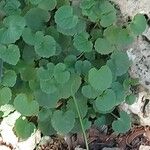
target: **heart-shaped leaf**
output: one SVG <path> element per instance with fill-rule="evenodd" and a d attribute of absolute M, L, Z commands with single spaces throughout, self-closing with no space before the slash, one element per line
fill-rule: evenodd
<path fill-rule="evenodd" d="M 139 34 L 143 33 L 146 28 L 147 22 L 146 21 L 146 17 L 145 19 L 144 15 L 140 14 L 137 14 L 134 18 L 130 25 L 129 26 L 129 27 L 131 30 L 135 35 L 139 35 Z"/>
<path fill-rule="evenodd" d="M 112 127 L 115 132 L 118 133 L 126 133 L 131 127 L 131 121 L 130 117 L 127 113 L 122 111 L 121 113 L 120 111 L 120 118 L 117 119 L 119 120 L 117 120 L 112 123 Z"/>
<path fill-rule="evenodd" d="M 4 87 L 0 89 L 0 106 L 7 104 L 11 99 L 12 98 L 12 94 L 11 89 L 7 87 Z"/>
<path fill-rule="evenodd" d="M 61 7 L 56 11 L 55 16 L 55 20 L 56 24 L 62 28 L 66 29 L 70 29 L 76 26 L 78 22 L 78 18 L 77 16 L 73 14 L 73 8 L 70 6 L 65 5 Z"/>
<path fill-rule="evenodd" d="M 88 80 L 92 87 L 96 90 L 104 91 L 105 90 L 111 86 L 112 80 L 112 75 L 111 71 L 108 66 L 104 65 L 106 66 L 102 66 L 98 71 L 96 68 L 92 68 L 89 72 Z"/>
<path fill-rule="evenodd" d="M 108 88 L 105 92 L 98 97 L 97 98 L 95 101 L 95 105 L 98 110 L 101 111 L 108 111 L 112 109 L 116 104 L 116 96 L 113 90 L 109 89 Z"/>
<path fill-rule="evenodd" d="M 92 51 L 93 46 L 92 42 L 88 40 L 89 36 L 89 34 L 85 32 L 78 34 L 74 36 L 74 41 L 73 39 L 74 43 L 73 44 L 78 51 L 83 52 L 88 52 Z"/>
<path fill-rule="evenodd" d="M 21 138 L 21 139 L 25 139 L 29 138 L 34 131 L 35 127 L 36 126 L 32 123 L 27 121 L 27 119 L 18 118 L 15 123 L 14 130 L 17 136 Z"/>
<path fill-rule="evenodd" d="M 5 71 L 3 76 L 2 79 L 1 84 L 4 86 L 13 87 L 14 86 L 16 82 L 17 76 L 15 72 L 16 71 L 10 70 L 6 70 L 8 71 Z"/>
<path fill-rule="evenodd" d="M 62 63 L 59 63 L 55 66 L 54 71 L 54 77 L 58 83 L 63 84 L 67 82 L 70 78 L 70 72 L 66 70 L 66 65 Z"/>
<path fill-rule="evenodd" d="M 18 47 L 18 46 L 11 44 L 9 45 L 8 46 L 8 47 L 1 45 L 0 46 L 0 58 L 5 62 L 12 65 L 16 65 L 18 63 L 20 56 L 20 51 Z"/>
<path fill-rule="evenodd" d="M 58 110 L 59 111 L 55 111 L 52 117 L 51 122 L 53 127 L 58 133 L 63 134 L 65 135 L 71 131 L 74 126 L 75 120 L 75 115 L 73 111 L 69 110 L 65 112 Z"/>
<path fill-rule="evenodd" d="M 5 27 L 0 29 L 0 43 L 7 44 L 14 43 L 19 39 L 22 34 L 23 30 L 25 26 L 26 25 L 25 20 L 24 18 L 18 15 L 11 15 L 5 18 L 3 24 L 4 22 Z"/>
<path fill-rule="evenodd" d="M 98 53 L 103 54 L 105 55 L 110 53 L 114 51 L 112 50 L 114 50 L 112 46 L 109 42 L 110 41 L 105 40 L 107 39 L 102 38 L 98 38 L 95 43 L 95 48 Z"/>
<path fill-rule="evenodd" d="M 23 115 L 26 116 L 30 116 L 37 115 L 37 114 L 39 111 L 39 106 L 37 102 L 33 100 L 29 100 L 26 94 L 19 94 L 15 97 L 14 102 L 14 106 L 18 112 L 19 112 Z"/>

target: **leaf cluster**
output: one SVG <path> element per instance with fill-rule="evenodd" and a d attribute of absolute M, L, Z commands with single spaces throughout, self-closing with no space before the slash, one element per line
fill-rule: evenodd
<path fill-rule="evenodd" d="M 132 21 L 128 22 L 123 27 L 117 25 L 117 11 L 112 3 L 107 0 L 82 0 L 78 6 L 74 5 L 68 0 L 0 0 L 0 65 L 1 69 L 0 80 L 0 106 L 7 104 L 12 105 L 22 116 L 16 121 L 14 129 L 16 135 L 23 139 L 28 138 L 38 127 L 44 135 L 49 135 L 57 133 L 62 134 L 66 134 L 70 132 L 80 132 L 79 121 L 86 130 L 93 124 L 100 125 L 112 125 L 113 130 L 118 133 L 123 133 L 129 130 L 131 126 L 131 120 L 128 114 L 124 112 L 119 112 L 118 105 L 124 102 L 131 104 L 134 102 L 135 96 L 130 92 L 130 87 L 134 85 L 134 79 L 129 78 L 128 71 L 131 63 L 124 48 L 131 44 L 138 35 L 142 34 L 146 27 L 146 18 L 141 14 L 137 14 Z M 34 116 L 37 121 L 31 121 Z"/>

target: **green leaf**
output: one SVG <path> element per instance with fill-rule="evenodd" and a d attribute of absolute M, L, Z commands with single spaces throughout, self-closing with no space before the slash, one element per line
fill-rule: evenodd
<path fill-rule="evenodd" d="M 7 15 L 18 14 L 20 13 L 20 9 L 19 8 L 21 4 L 18 0 L 5 0 L 5 5 L 3 6 L 3 10 Z"/>
<path fill-rule="evenodd" d="M 39 4 L 42 0 L 29 0 L 31 4 L 35 5 Z"/>
<path fill-rule="evenodd" d="M 65 5 L 61 7 L 56 11 L 55 16 L 55 21 L 57 25 L 64 29 L 69 29 L 73 28 L 77 25 L 78 21 L 78 17 L 77 16 L 73 14 L 73 8 L 71 6 Z"/>
<path fill-rule="evenodd" d="M 51 122 L 51 118 L 50 117 L 48 118 L 43 121 L 38 121 L 38 128 L 42 133 L 44 136 L 56 135 L 57 133 L 52 126 Z"/>
<path fill-rule="evenodd" d="M 97 52 L 103 55 L 105 55 L 113 52 L 113 50 L 114 50 L 112 46 L 109 42 L 110 41 L 106 41 L 108 40 L 104 38 L 98 38 L 95 43 L 95 46 L 94 46 Z"/>
<path fill-rule="evenodd" d="M 55 10 L 56 4 L 57 6 L 57 1 L 55 0 L 43 0 L 39 2 L 38 5 L 39 8 L 43 9 L 49 11 L 47 10 L 52 11 L 54 8 Z"/>
<path fill-rule="evenodd" d="M 23 93 L 19 94 L 15 97 L 14 101 L 14 105 L 15 109 L 23 115 L 26 116 L 32 116 L 37 114 L 39 110 L 39 106 L 37 102 L 33 100 L 29 100 L 26 94 L 21 94 Z"/>
<path fill-rule="evenodd" d="M 81 33 L 85 31 L 86 25 L 85 21 L 81 20 L 79 20 L 76 26 L 70 29 L 64 29 L 59 26 L 57 26 L 57 30 L 61 33 L 65 35 L 68 35 L 73 36 L 73 35 Z"/>
<path fill-rule="evenodd" d="M 90 9 L 95 3 L 95 1 L 93 0 L 82 0 L 80 4 L 80 8 L 85 9 Z"/>
<path fill-rule="evenodd" d="M 79 88 L 80 88 L 81 82 L 81 77 L 80 76 L 76 74 L 72 74 L 69 81 L 68 82 L 64 84 L 60 84 L 57 86 L 60 99 L 61 98 L 65 98 L 66 99 L 75 94 L 75 92 L 76 94 Z"/>
<path fill-rule="evenodd" d="M 30 45 L 34 45 L 35 43 L 35 36 L 33 32 L 32 32 L 30 28 L 25 28 L 23 31 L 22 36 L 23 40 L 28 44 Z"/>
<path fill-rule="evenodd" d="M 101 111 L 108 111 L 112 109 L 113 109 L 113 108 L 116 104 L 116 96 L 113 90 L 109 89 L 108 88 L 105 92 L 98 97 L 97 98 L 95 101 L 95 105 L 98 110 Z"/>
<path fill-rule="evenodd" d="M 91 63 L 88 61 L 86 60 L 82 61 L 80 60 L 76 62 L 75 65 L 75 69 L 77 73 L 82 74 L 86 76 L 91 68 Z"/>
<path fill-rule="evenodd" d="M 48 80 L 52 78 L 54 74 L 54 69 L 55 67 L 53 63 L 48 63 L 47 65 L 47 69 L 46 69 L 43 67 L 38 68 L 37 71 L 37 75 L 38 79 L 43 80 Z"/>
<path fill-rule="evenodd" d="M 56 83 L 53 77 L 52 79 L 46 80 L 41 80 L 40 83 L 41 90 L 47 94 L 51 94 L 57 91 Z"/>
<path fill-rule="evenodd" d="M 49 36 L 51 35 L 47 35 L 43 37 L 42 41 L 40 41 L 40 42 L 35 44 L 35 50 L 36 52 L 39 56 L 47 58 L 51 56 L 55 55 L 56 51 L 56 42 L 53 37 Z"/>
<path fill-rule="evenodd" d="M 115 132 L 118 133 L 126 133 L 131 127 L 131 121 L 130 117 L 127 113 L 122 111 L 121 113 L 120 111 L 120 118 L 117 119 L 119 120 L 115 120 L 112 124 L 112 127 Z"/>
<path fill-rule="evenodd" d="M 53 127 L 58 133 L 66 135 L 68 133 L 73 129 L 75 121 L 75 115 L 73 111 L 69 110 L 65 112 L 58 110 L 54 112 L 52 118 L 51 117 L 51 122 Z"/>
<path fill-rule="evenodd" d="M 8 104 L 8 103 L 11 99 L 12 98 L 12 94 L 11 89 L 7 87 L 4 87 L 0 89 L 0 106 L 7 104 Z"/>
<path fill-rule="evenodd" d="M 119 51 L 114 53 L 111 55 L 112 62 L 113 61 L 115 65 L 115 67 L 116 75 L 119 76 L 120 76 L 126 73 L 128 70 L 131 64 L 131 63 L 126 53 L 126 52 Z"/>
<path fill-rule="evenodd" d="M 76 97 L 76 99 L 79 109 L 81 117 L 84 118 L 86 116 L 88 109 L 87 103 L 87 99 L 80 94 L 79 93 Z M 74 101 L 71 97 L 71 100 L 70 98 L 67 104 L 67 106 L 68 110 L 72 110 L 75 114 L 75 117 L 78 118 L 78 114 L 74 103 Z"/>
<path fill-rule="evenodd" d="M 26 25 L 25 20 L 24 18 L 18 15 L 11 15 L 7 17 L 6 17 L 3 22 L 3 23 L 5 27 L 0 29 L 0 43 L 7 44 L 14 43 L 19 39 L 22 34 L 23 30 L 25 26 Z"/>
<path fill-rule="evenodd" d="M 12 87 L 14 86 L 16 82 L 17 76 L 15 72 L 16 71 L 10 70 L 6 70 L 8 71 L 5 71 L 3 76 L 2 79 L 1 83 L 3 86 Z"/>
<path fill-rule="evenodd" d="M 125 99 L 125 91 L 122 85 L 118 82 L 114 82 L 113 84 L 112 82 L 112 87 L 110 88 L 112 88 L 116 95 L 116 105 L 118 105 L 122 103 Z"/>
<path fill-rule="evenodd" d="M 70 78 L 70 73 L 71 72 L 67 71 L 66 65 L 62 63 L 58 63 L 55 67 L 54 72 L 54 77 L 58 83 L 63 84 L 67 82 Z"/>
<path fill-rule="evenodd" d="M 116 17 L 116 12 L 114 11 L 113 13 L 112 11 L 102 16 L 101 19 L 100 23 L 102 27 L 107 27 L 111 25 L 116 22 L 117 16 Z"/>
<path fill-rule="evenodd" d="M 36 71 L 34 67 L 33 66 L 29 66 L 29 67 L 24 68 L 26 69 L 21 70 L 20 75 L 21 75 L 21 79 L 24 81 L 27 81 L 34 80 L 36 76 Z M 30 76 L 29 74 L 30 71 Z"/>
<path fill-rule="evenodd" d="M 9 46 L 8 44 L 8 47 L 1 45 L 0 46 L 0 58 L 5 62 L 12 65 L 16 65 L 18 63 L 20 56 L 20 51 L 17 45 L 10 44 Z"/>
<path fill-rule="evenodd" d="M 131 94 L 127 96 L 126 99 L 126 103 L 130 105 L 134 104 L 134 103 L 136 100 L 136 95 L 132 94 Z"/>
<path fill-rule="evenodd" d="M 81 52 L 88 52 L 92 51 L 93 46 L 92 42 L 88 40 L 89 38 L 89 34 L 86 32 L 85 32 L 75 35 L 73 41 L 75 42 L 73 44 L 76 49 Z"/>
<path fill-rule="evenodd" d="M 45 108 L 56 108 L 57 103 L 59 100 L 59 96 L 58 92 L 53 93 L 51 94 L 47 94 L 41 91 L 42 90 L 36 90 L 38 91 L 34 92 L 35 99 L 38 103 L 39 105 Z"/>
<path fill-rule="evenodd" d="M 46 21 L 47 23 L 50 18 L 50 15 L 47 11 L 40 8 L 33 8 L 31 9 L 26 13 L 25 18 L 27 26 L 33 30 L 34 31 L 42 30 L 43 26 L 44 28 Z"/>
<path fill-rule="evenodd" d="M 88 80 L 92 87 L 96 90 L 104 91 L 105 90 L 111 86 L 112 80 L 112 75 L 111 71 L 108 66 L 104 65 L 106 66 L 102 66 L 98 71 L 96 68 L 92 68 L 89 72 Z"/>
<path fill-rule="evenodd" d="M 38 116 L 38 121 L 42 121 L 42 122 L 51 117 L 52 116 L 52 112 L 51 109 L 48 109 L 42 108 L 39 113 Z"/>
<path fill-rule="evenodd" d="M 129 27 L 130 29 L 136 36 L 141 34 L 145 31 L 147 24 L 147 22 L 145 16 L 141 14 L 137 14 L 134 18 L 132 22 L 130 23 Z"/>
<path fill-rule="evenodd" d="M 90 99 L 90 98 L 94 99 L 98 96 L 102 94 L 102 92 L 98 91 L 97 91 L 92 87 L 90 85 L 86 85 L 82 87 L 82 93 L 85 97 Z"/>
<path fill-rule="evenodd" d="M 20 118 L 18 119 L 17 119 L 15 123 L 14 130 L 17 136 L 22 139 L 26 139 L 30 137 L 33 132 L 34 132 L 35 126 L 33 123 L 27 121 L 27 119 L 24 119 Z"/>
<path fill-rule="evenodd" d="M 104 36 L 110 43 L 119 46 L 117 45 L 121 46 L 125 46 L 131 44 L 133 41 L 133 37 L 129 31 L 129 30 L 125 28 L 126 29 L 123 29 L 114 25 L 112 26 L 111 26 L 105 29 L 104 32 Z"/>

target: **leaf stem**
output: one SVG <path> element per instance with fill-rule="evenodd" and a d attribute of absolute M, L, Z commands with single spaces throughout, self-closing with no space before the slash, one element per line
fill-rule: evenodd
<path fill-rule="evenodd" d="M 86 134 L 82 120 L 80 112 L 76 99 L 74 95 L 72 95 L 74 102 L 78 115 L 81 127 L 83 134 L 85 142 L 86 148 L 86 150 L 89 150 L 88 142 Z"/>

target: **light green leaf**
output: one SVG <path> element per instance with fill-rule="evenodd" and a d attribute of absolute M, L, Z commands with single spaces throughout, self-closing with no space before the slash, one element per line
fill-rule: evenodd
<path fill-rule="evenodd" d="M 24 18 L 18 15 L 11 15 L 7 17 L 6 17 L 3 22 L 5 27 L 0 29 L 0 43 L 7 44 L 14 43 L 19 39 L 22 34 L 23 30 L 25 26 L 26 25 L 25 20 Z"/>
<path fill-rule="evenodd" d="M 116 105 L 118 105 L 122 103 L 125 99 L 125 91 L 122 85 L 118 82 L 114 82 L 113 84 L 112 82 L 112 87 L 110 88 L 112 88 L 116 95 Z"/>
<path fill-rule="evenodd" d="M 17 76 L 15 72 L 16 71 L 10 70 L 6 70 L 8 71 L 5 71 L 3 76 L 2 79 L 1 84 L 4 86 L 13 87 L 14 86 L 16 82 Z"/>
<path fill-rule="evenodd" d="M 55 10 L 56 4 L 57 6 L 57 1 L 55 0 L 43 0 L 39 2 L 38 5 L 39 8 L 43 9 L 49 11 L 47 10 L 52 11 L 54 8 Z"/>
<path fill-rule="evenodd" d="M 40 83 L 41 90 L 47 94 L 49 94 L 53 93 L 57 91 L 56 83 L 53 77 L 52 79 L 46 80 L 41 80 Z"/>
<path fill-rule="evenodd" d="M 29 0 L 31 4 L 35 5 L 39 4 L 42 0 Z"/>
<path fill-rule="evenodd" d="M 131 94 L 127 96 L 126 99 L 126 103 L 130 105 L 134 104 L 134 103 L 136 100 L 136 95 L 132 94 Z"/>
<path fill-rule="evenodd" d="M 80 8 L 85 9 L 90 9 L 95 3 L 95 1 L 93 0 L 82 0 L 80 4 Z"/>
<path fill-rule="evenodd" d="M 80 76 L 76 74 L 72 74 L 68 82 L 64 84 L 60 84 L 57 86 L 60 99 L 61 98 L 65 98 L 66 99 L 73 95 L 77 92 L 80 87 L 81 83 L 81 77 Z"/>
<path fill-rule="evenodd" d="M 96 68 L 92 68 L 89 72 L 88 80 L 92 87 L 96 90 L 104 91 L 105 90 L 111 86 L 112 80 L 112 75 L 111 71 L 108 66 L 104 65 L 106 66 L 102 66 L 98 71 Z"/>
<path fill-rule="evenodd" d="M 107 27 L 111 25 L 116 22 L 117 16 L 116 17 L 116 13 L 114 10 L 112 13 L 112 11 L 108 13 L 103 15 L 101 18 L 101 19 L 100 23 L 102 27 Z"/>
<path fill-rule="evenodd" d="M 55 67 L 53 63 L 48 63 L 47 65 L 47 69 L 46 69 L 43 67 L 38 68 L 37 71 L 37 75 L 38 79 L 43 80 L 48 80 L 52 78 L 54 73 L 54 69 Z"/>
<path fill-rule="evenodd" d="M 133 41 L 133 37 L 129 31 L 128 29 L 123 29 L 114 25 L 112 26 L 111 26 L 105 29 L 104 32 L 104 37 L 112 44 L 118 45 L 121 46 L 125 46 L 131 44 Z"/>
<path fill-rule="evenodd" d="M 44 38 L 38 43 L 36 43 L 35 48 L 36 53 L 40 56 L 43 57 L 47 58 L 51 56 L 55 55 L 56 49 L 56 42 L 53 37 L 49 36 L 51 35 L 48 35 L 44 36 Z"/>
<path fill-rule="evenodd" d="M 113 52 L 114 48 L 113 50 L 113 46 L 109 43 L 110 42 L 106 40 L 108 39 L 102 38 L 98 38 L 95 43 L 95 46 L 94 46 L 97 52 L 103 55 L 105 55 Z"/>
<path fill-rule="evenodd" d="M 108 111 L 112 109 L 116 104 L 116 96 L 113 90 L 109 89 L 108 88 L 105 92 L 98 97 L 97 98 L 95 101 L 95 105 L 98 110 L 101 111 Z"/>
<path fill-rule="evenodd" d="M 80 94 L 79 93 L 76 97 L 76 99 L 79 109 L 81 117 L 84 118 L 86 116 L 88 109 L 87 103 L 87 99 Z M 72 110 L 75 114 L 75 117 L 78 118 L 78 115 L 74 101 L 72 98 L 70 98 L 67 104 L 67 106 L 68 110 Z"/>
<path fill-rule="evenodd" d="M 21 94 L 23 93 L 19 94 L 15 97 L 14 101 L 14 105 L 15 109 L 23 115 L 26 116 L 30 116 L 37 115 L 37 114 L 39 111 L 39 106 L 37 102 L 33 100 L 29 100 L 26 94 Z"/>
<path fill-rule="evenodd" d="M 7 15 L 18 14 L 20 13 L 20 9 L 19 8 L 21 4 L 18 0 L 5 0 L 5 4 L 3 8 L 3 10 Z"/>
<path fill-rule="evenodd" d="M 129 27 L 132 32 L 136 35 L 142 34 L 145 30 L 147 25 L 147 22 L 145 17 L 143 17 L 145 16 L 141 14 L 137 14 L 134 18 L 132 22 L 130 23 Z"/>
<path fill-rule="evenodd" d="M 16 65 L 18 63 L 20 56 L 20 51 L 17 45 L 10 44 L 9 46 L 8 44 L 8 47 L 1 45 L 0 46 L 0 58 L 5 62 L 12 65 Z"/>
<path fill-rule="evenodd" d="M 79 20 L 76 26 L 70 29 L 64 29 L 59 26 L 57 26 L 57 30 L 61 33 L 65 35 L 68 35 L 73 36 L 73 35 L 81 33 L 85 31 L 86 26 L 86 22 L 82 20 Z"/>
<path fill-rule="evenodd" d="M 57 103 L 59 100 L 59 93 L 57 92 L 51 94 L 47 94 L 41 91 L 42 90 L 36 90 L 38 91 L 34 92 L 35 99 L 39 104 L 41 106 L 45 108 L 56 108 Z"/>
<path fill-rule="evenodd" d="M 52 118 L 51 117 L 51 122 L 53 127 L 59 134 L 63 134 L 65 135 L 71 131 L 74 126 L 75 120 L 75 115 L 73 111 L 69 110 L 65 112 L 58 110 L 54 112 Z"/>
<path fill-rule="evenodd" d="M 85 97 L 90 99 L 90 98 L 94 99 L 98 96 L 102 94 L 102 92 L 98 91 L 97 91 L 92 87 L 90 85 L 86 85 L 82 87 L 82 93 Z"/>
<path fill-rule="evenodd" d="M 116 52 L 114 52 L 111 56 L 112 61 L 114 62 L 115 66 L 116 75 L 119 76 L 120 76 L 126 73 L 128 70 L 131 64 L 131 63 L 126 53 L 127 52 L 118 51 Z"/>
<path fill-rule="evenodd" d="M 88 61 L 86 60 L 82 61 L 80 60 L 76 62 L 75 65 L 75 69 L 77 73 L 82 74 L 86 76 L 91 68 L 91 63 Z"/>
<path fill-rule="evenodd" d="M 70 72 L 66 70 L 66 65 L 62 63 L 59 63 L 55 66 L 54 71 L 54 77 L 58 83 L 63 84 L 67 82 L 70 78 Z"/>
<path fill-rule="evenodd" d="M 56 11 L 55 16 L 55 21 L 57 25 L 64 29 L 69 29 L 73 28 L 77 25 L 78 21 L 78 17 L 77 16 L 73 14 L 73 9 L 72 7 L 68 5 L 65 5 L 61 7 Z"/>
<path fill-rule="evenodd" d="M 0 106 L 7 104 L 8 104 L 8 103 L 11 99 L 12 98 L 12 94 L 11 89 L 7 87 L 4 87 L 0 89 Z"/>
<path fill-rule="evenodd" d="M 32 32 L 30 28 L 25 28 L 23 31 L 22 36 L 23 40 L 28 44 L 30 45 L 34 45 L 35 43 L 35 36 L 33 32 Z"/>
<path fill-rule="evenodd" d="M 89 36 L 90 35 L 86 32 L 85 32 L 75 35 L 73 41 L 75 42 L 73 44 L 76 49 L 81 52 L 88 52 L 92 51 L 93 46 L 92 42 L 88 40 Z"/>
<path fill-rule="evenodd" d="M 22 139 L 26 139 L 30 137 L 33 132 L 34 132 L 35 126 L 33 123 L 27 121 L 27 119 L 18 118 L 15 123 L 14 129 L 15 133 L 18 137 Z"/>
<path fill-rule="evenodd" d="M 42 30 L 45 25 L 44 24 L 50 19 L 50 15 L 47 11 L 40 8 L 33 8 L 31 9 L 26 13 L 25 18 L 26 22 L 28 27 L 32 29 L 34 31 Z"/>
<path fill-rule="evenodd" d="M 112 127 L 115 132 L 118 133 L 126 133 L 131 127 L 131 121 L 130 117 L 127 113 L 122 111 L 121 113 L 120 111 L 120 118 L 117 119 L 119 120 L 117 120 L 112 123 Z"/>

